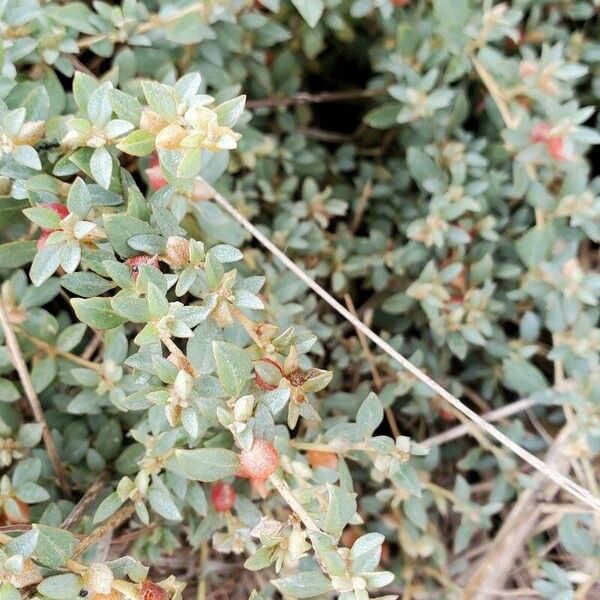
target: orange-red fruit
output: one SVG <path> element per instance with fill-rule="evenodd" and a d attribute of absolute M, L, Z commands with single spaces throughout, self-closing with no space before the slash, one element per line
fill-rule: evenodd
<path fill-rule="evenodd" d="M 141 586 L 141 600 L 167 600 L 168 596 L 167 591 L 163 588 L 150 580 L 145 580 Z"/>
<path fill-rule="evenodd" d="M 455 421 L 456 417 L 454 413 L 448 410 L 444 409 L 440 409 L 439 414 L 442 420 L 449 423 Z"/>
<path fill-rule="evenodd" d="M 522 77 L 530 76 L 537 73 L 538 67 L 536 63 L 532 61 L 526 60 L 522 60 L 519 66 L 519 75 Z"/>
<path fill-rule="evenodd" d="M 563 138 L 559 136 L 550 136 L 546 141 L 546 147 L 548 152 L 553 159 L 558 161 L 562 161 L 569 160 L 565 149 L 565 142 Z"/>
<path fill-rule="evenodd" d="M 66 206 L 57 202 L 53 202 L 55 203 L 51 203 L 43 205 L 42 206 L 51 210 L 59 216 L 61 220 L 68 216 L 70 213 Z"/>
<path fill-rule="evenodd" d="M 52 232 L 52 231 L 53 230 L 43 229 L 40 236 L 37 241 L 37 250 L 39 251 L 43 249 L 46 245 L 48 238 Z"/>
<path fill-rule="evenodd" d="M 531 138 L 532 142 L 536 143 L 545 142 L 548 138 L 551 127 L 548 123 L 544 122 L 540 122 L 535 125 L 532 130 L 531 134 Z"/>
<path fill-rule="evenodd" d="M 228 512 L 233 508 L 236 498 L 236 493 L 234 487 L 231 485 L 226 483 L 216 482 L 211 489 L 211 500 L 216 511 L 219 512 Z"/>
<path fill-rule="evenodd" d="M 279 461 L 279 456 L 276 450 L 272 444 L 266 440 L 262 439 L 255 439 L 253 446 L 249 449 L 242 449 L 239 455 L 240 465 L 238 476 L 251 479 L 267 479 L 277 468 Z"/>
<path fill-rule="evenodd" d="M 259 496 L 263 499 L 267 498 L 269 494 L 269 490 L 266 484 L 267 479 L 250 479 L 250 484 L 253 491 Z"/>
<path fill-rule="evenodd" d="M 15 512 L 7 512 L 5 508 L 0 517 L 0 523 L 7 525 L 27 524 L 30 523 L 30 510 L 27 504 L 16 498 L 13 498 L 18 510 Z"/>
<path fill-rule="evenodd" d="M 132 272 L 133 279 L 137 279 L 139 272 L 139 267 L 142 265 L 147 264 L 158 268 L 158 259 L 153 256 L 143 255 L 139 255 L 130 258 L 125 261 L 125 264 L 131 268 Z"/>
<path fill-rule="evenodd" d="M 310 465 L 313 467 L 324 467 L 333 469 L 337 469 L 338 459 L 337 454 L 332 452 L 324 451 L 309 450 L 307 453 L 307 457 Z"/>
<path fill-rule="evenodd" d="M 158 157 L 156 154 L 152 154 L 150 158 L 150 167 L 147 169 L 145 171 L 150 186 L 153 191 L 156 191 L 163 187 L 168 183 L 164 177 L 160 166 Z"/>
<path fill-rule="evenodd" d="M 392 4 L 397 7 L 402 7 L 407 6 L 410 2 L 410 0 L 391 0 Z"/>

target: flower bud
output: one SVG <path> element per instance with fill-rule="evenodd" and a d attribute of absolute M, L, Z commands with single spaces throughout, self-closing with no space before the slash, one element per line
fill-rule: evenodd
<path fill-rule="evenodd" d="M 237 476 L 253 479 L 266 479 L 277 470 L 279 462 L 279 456 L 276 450 L 272 444 L 266 440 L 262 439 L 255 439 L 253 446 L 249 449 L 242 449 L 239 455 L 240 463 L 240 468 Z"/>
<path fill-rule="evenodd" d="M 190 262 L 189 242 L 187 239 L 181 236 L 170 236 L 166 242 L 165 256 L 166 260 L 173 269 L 180 269 Z"/>
<path fill-rule="evenodd" d="M 157 134 L 155 142 L 157 148 L 168 149 L 178 149 L 183 138 L 187 135 L 187 131 L 182 126 L 170 124 L 165 127 Z"/>
<path fill-rule="evenodd" d="M 45 121 L 32 121 L 23 124 L 20 129 L 17 135 L 18 136 L 12 140 L 17 144 L 33 145 L 39 141 L 43 135 L 45 128 Z"/>
<path fill-rule="evenodd" d="M 214 191 L 212 187 L 200 177 L 196 177 L 193 182 L 191 195 L 193 201 L 199 201 L 210 200 L 214 195 Z"/>
<path fill-rule="evenodd" d="M 82 579 L 82 587 L 86 589 L 91 596 L 98 594 L 110 594 L 114 577 L 113 573 L 107 565 L 103 563 L 93 563 L 84 575 Z"/>
<path fill-rule="evenodd" d="M 149 109 L 143 109 L 140 120 L 140 129 L 148 130 L 153 133 L 157 134 L 164 128 L 168 125 L 168 122 L 155 112 Z"/>

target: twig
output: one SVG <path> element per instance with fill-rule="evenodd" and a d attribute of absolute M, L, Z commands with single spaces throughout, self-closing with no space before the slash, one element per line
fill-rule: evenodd
<path fill-rule="evenodd" d="M 101 373 L 103 367 L 97 363 L 88 360 L 82 356 L 79 356 L 70 352 L 61 350 L 45 341 L 30 334 L 20 327 L 15 327 L 19 334 L 23 336 L 37 347 L 51 355 L 57 355 L 83 367 L 91 369 Z"/>
<path fill-rule="evenodd" d="M 70 529 L 77 524 L 87 509 L 97 497 L 104 487 L 107 480 L 107 472 L 103 471 L 96 481 L 92 484 L 62 523 L 61 528 L 66 529 Z"/>
<path fill-rule="evenodd" d="M 186 15 L 190 14 L 197 11 L 204 14 L 207 9 L 206 2 L 201 2 L 189 6 L 167 17 L 163 18 L 156 14 L 150 15 L 147 21 L 142 24 L 130 34 L 138 35 L 162 27 L 171 23 Z M 80 49 L 86 48 L 96 43 L 106 40 L 113 42 L 121 41 L 122 32 L 120 30 L 110 33 L 103 33 L 81 38 L 77 42 Z"/>
<path fill-rule="evenodd" d="M 135 511 L 135 506 L 132 502 L 123 506 L 113 515 L 78 543 L 73 552 L 73 556 L 78 557 L 82 555 L 85 551 L 96 543 L 108 533 L 115 530 L 119 527 L 133 515 Z"/>
<path fill-rule="evenodd" d="M 375 360 L 369 346 L 367 339 L 360 329 L 355 329 L 364 354 L 369 366 L 373 379 L 376 390 L 380 391 L 383 386 L 381 378 L 376 365 Z M 389 406 L 385 406 L 384 411 L 391 430 L 395 439 L 401 435 L 393 412 Z M 349 310 L 354 316 L 358 318 L 355 306 L 349 294 L 345 294 L 344 297 Z"/>
<path fill-rule="evenodd" d="M 386 93 L 386 88 L 371 88 L 365 89 L 330 92 L 324 92 L 313 94 L 306 92 L 301 92 L 292 96 L 279 98 L 272 98 L 249 100 L 246 103 L 246 107 L 251 109 L 273 107 L 284 107 L 301 104 L 310 103 L 320 103 L 341 101 L 372 97 Z"/>
<path fill-rule="evenodd" d="M 494 422 L 523 411 L 536 405 L 537 401 L 531 398 L 525 398 L 510 404 L 483 414 L 482 418 L 489 422 Z M 439 446 L 468 434 L 469 432 L 469 425 L 465 424 L 460 424 L 446 431 L 431 437 L 419 443 L 427 447 Z"/>
<path fill-rule="evenodd" d="M 471 55 L 471 60 L 476 71 L 486 87 L 490 95 L 494 101 L 498 109 L 507 128 L 512 129 L 516 126 L 516 121 L 509 109 L 502 92 L 494 79 L 484 66 L 474 54 Z"/>
<path fill-rule="evenodd" d="M 94 335 L 92 339 L 81 354 L 82 359 L 90 360 L 104 340 L 98 331 L 94 331 Z"/>
<path fill-rule="evenodd" d="M 270 476 L 270 481 L 292 510 L 301 520 L 308 531 L 318 532 L 320 529 L 309 514 L 295 497 L 285 481 L 275 474 Z"/>
<path fill-rule="evenodd" d="M 354 233 L 358 228 L 360 224 L 365 210 L 368 202 L 372 193 L 373 188 L 371 179 L 368 179 L 363 188 L 361 194 L 357 203 L 355 212 L 353 220 L 351 226 L 351 231 Z"/>
<path fill-rule="evenodd" d="M 502 526 L 482 561 L 465 588 L 464 600 L 490 600 L 492 591 L 501 590 L 514 567 L 515 559 L 538 521 L 539 510 L 536 506 L 540 499 L 549 500 L 557 493 L 557 486 L 546 481 L 541 474 L 536 474 L 533 484 L 529 488 L 522 492 Z M 570 429 L 565 425 L 545 456 L 545 463 L 560 473 L 568 472 L 569 463 L 561 453 L 570 436 Z"/>
<path fill-rule="evenodd" d="M 11 327 L 3 301 L 0 298 L 0 321 L 4 334 L 11 361 L 18 374 L 35 420 L 42 426 L 42 438 L 63 494 L 69 499 L 71 495 L 67 475 L 60 458 L 38 397 L 36 393 L 26 364 L 24 360 L 16 337 Z"/>

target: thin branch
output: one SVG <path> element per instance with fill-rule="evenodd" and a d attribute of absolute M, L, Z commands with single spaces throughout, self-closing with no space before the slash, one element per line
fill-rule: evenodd
<path fill-rule="evenodd" d="M 489 422 L 494 422 L 508 417 L 512 415 L 527 410 L 538 403 L 533 398 L 525 398 L 510 404 L 483 414 L 482 418 Z M 465 424 L 460 424 L 446 431 L 429 438 L 419 443 L 427 447 L 439 446 L 468 434 L 470 432 L 469 425 Z"/>
<path fill-rule="evenodd" d="M 20 327 L 15 327 L 19 334 L 23 336 L 37 347 L 51 355 L 57 355 L 83 367 L 91 369 L 101 373 L 103 367 L 97 363 L 90 361 L 83 357 L 60 349 L 45 341 L 30 334 Z"/>
<path fill-rule="evenodd" d="M 363 332 L 357 328 L 356 331 L 364 354 L 370 369 L 376 390 L 380 391 L 383 386 L 382 380 L 377 368 L 374 357 L 371 351 L 367 340 Z M 384 411 L 395 440 L 401 435 L 393 412 L 389 406 L 385 406 Z M 345 294 L 344 298 L 349 311 L 357 318 L 358 318 L 355 306 L 349 294 Z"/>
<path fill-rule="evenodd" d="M 96 481 L 92 484 L 62 523 L 61 528 L 69 530 L 78 523 L 87 509 L 95 500 L 105 486 L 107 479 L 107 472 L 103 471 Z"/>
<path fill-rule="evenodd" d="M 333 102 L 351 100 L 362 98 L 368 98 L 380 95 L 386 93 L 386 88 L 368 88 L 370 89 L 348 90 L 344 91 L 324 92 L 314 94 L 306 92 L 301 92 L 292 96 L 279 98 L 272 98 L 249 100 L 246 103 L 246 107 L 252 109 L 274 107 L 286 107 L 294 105 L 305 104 Z"/>
<path fill-rule="evenodd" d="M 371 196 L 373 188 L 372 181 L 371 179 L 368 179 L 364 186 L 358 201 L 357 204 L 353 220 L 352 219 L 351 229 L 352 233 L 356 232 L 360 224 L 369 200 Z"/>
<path fill-rule="evenodd" d="M 26 364 L 24 360 L 16 337 L 11 325 L 3 302 L 0 297 L 0 321 L 4 334 L 11 361 L 18 374 L 35 420 L 42 426 L 42 438 L 63 494 L 68 498 L 71 496 L 67 475 L 60 458 L 38 397 L 36 393 Z"/>
<path fill-rule="evenodd" d="M 316 532 L 321 531 L 319 527 L 293 494 L 293 493 L 285 481 L 274 473 L 270 478 L 270 481 L 292 510 L 301 520 L 308 531 L 312 531 Z"/>
<path fill-rule="evenodd" d="M 474 67 L 496 105 L 507 128 L 512 129 L 516 126 L 516 121 L 507 105 L 502 91 L 494 79 L 477 57 L 474 54 L 470 56 Z"/>
<path fill-rule="evenodd" d="M 195 12 L 199 12 L 205 15 L 208 8 L 204 1 L 189 6 L 169 16 L 164 18 L 157 14 L 150 15 L 147 20 L 127 36 L 143 34 L 155 29 L 168 25 L 187 15 Z M 77 42 L 80 50 L 89 47 L 96 43 L 106 40 L 113 42 L 126 41 L 122 40 L 123 32 L 121 30 L 109 33 L 102 33 L 81 38 Z"/>
<path fill-rule="evenodd" d="M 73 552 L 73 556 L 78 557 L 82 555 L 85 551 L 96 543 L 107 534 L 117 529 L 133 515 L 135 511 L 135 505 L 131 502 L 124 505 L 115 513 L 87 536 L 78 543 Z"/>

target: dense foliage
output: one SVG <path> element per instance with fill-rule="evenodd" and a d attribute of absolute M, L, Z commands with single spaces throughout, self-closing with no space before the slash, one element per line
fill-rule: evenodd
<path fill-rule="evenodd" d="M 528 489 L 537 490 L 525 511 L 536 514 L 513 553 L 520 566 L 499 584 L 546 599 L 597 598 L 600 548 L 598 516 L 546 484 L 518 460 L 471 428 L 472 438 L 452 429 L 463 417 L 385 355 L 375 351 L 212 201 L 216 189 L 299 265 L 409 359 L 480 413 L 508 407 L 498 426 L 516 442 L 543 457 L 555 451 L 569 460 L 551 463 L 599 496 L 600 413 L 599 314 L 600 183 L 589 156 L 600 139 L 594 107 L 600 95 L 600 48 L 595 1 L 517 0 L 507 3 L 473 0 L 126 0 L 122 3 L 1 0 L 0 74 L 0 324 L 0 599 L 176 600 L 185 594 L 305 598 L 477 598 L 482 568 L 498 559 L 493 541 L 513 519 Z M 527 414 L 508 418 L 511 403 L 526 398 Z"/>

